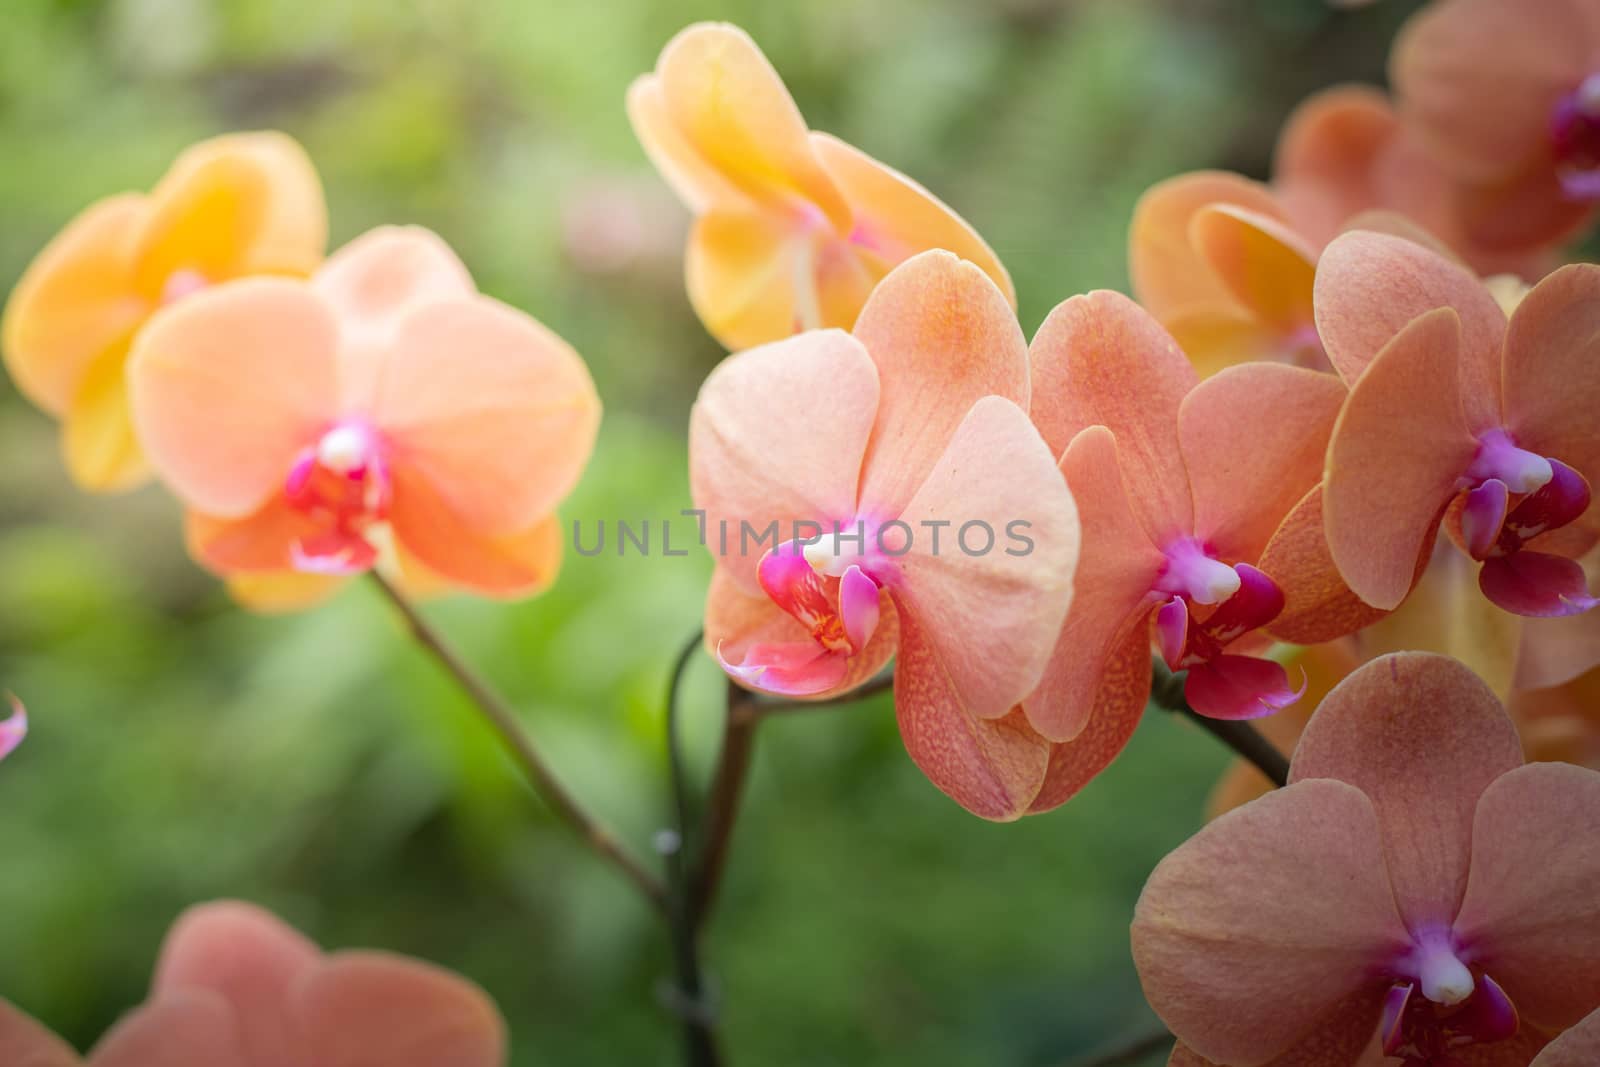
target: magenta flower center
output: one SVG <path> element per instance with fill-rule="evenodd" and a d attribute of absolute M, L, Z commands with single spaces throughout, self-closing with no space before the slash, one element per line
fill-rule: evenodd
<path fill-rule="evenodd" d="M 285 481 L 285 496 L 291 508 L 307 519 L 311 529 L 294 540 L 292 551 L 297 568 L 317 573 L 351 573 L 369 568 L 376 560 L 376 550 L 367 535 L 371 527 L 385 519 L 392 489 L 378 434 L 363 422 L 351 421 L 339 423 L 325 432 L 316 445 L 306 448 L 297 458 Z"/>
<path fill-rule="evenodd" d="M 1497 1043 L 1516 1035 L 1520 1022 L 1514 1005 L 1502 988 L 1487 974 L 1470 968 L 1449 930 L 1439 930 L 1418 937 L 1410 952 L 1393 965 L 1394 982 L 1385 997 L 1380 1033 L 1385 1055 L 1402 1058 L 1406 1067 L 1450 1067 L 1458 1061 L 1452 1057 L 1468 1045 Z"/>
<path fill-rule="evenodd" d="M 1550 135 L 1559 178 L 1564 191 L 1571 200 L 1586 201 L 1600 199 L 1600 73 L 1592 74 L 1558 101 L 1551 118 Z"/>

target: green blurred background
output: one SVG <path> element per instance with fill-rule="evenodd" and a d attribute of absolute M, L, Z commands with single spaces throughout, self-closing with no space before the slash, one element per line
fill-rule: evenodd
<path fill-rule="evenodd" d="M 1336 80 L 1380 80 L 1391 33 L 1414 2 L 1339 15 L 1317 0 L 876 0 L 581 0 L 6 0 L 0 11 L 0 280 L 7 288 L 50 235 L 94 197 L 151 184 L 185 143 L 228 129 L 282 127 L 306 143 L 327 182 L 336 244 L 379 222 L 421 222 L 446 236 L 488 290 L 566 335 L 589 359 L 608 407 L 599 452 L 565 517 L 593 521 L 671 516 L 688 505 L 683 432 L 694 390 L 721 354 L 687 309 L 678 270 L 686 218 L 637 150 L 621 107 L 624 90 L 678 28 L 703 17 L 740 22 L 765 46 L 811 121 L 923 180 L 982 230 L 1014 274 L 1029 332 L 1058 300 L 1089 287 L 1125 287 L 1123 233 L 1135 196 L 1154 179 L 1208 165 L 1264 174 L 1277 127 L 1300 96 Z M 50 422 L 0 385 L 0 682 L 30 702 L 35 733 L 0 769 L 0 991 L 84 1047 L 142 994 L 163 929 L 190 902 L 230 895 L 267 904 L 329 946 L 379 946 L 426 957 L 473 976 L 497 997 L 513 1027 L 515 1065 L 666 1064 L 677 1046 L 654 990 L 669 970 L 663 935 L 629 890 L 552 824 L 450 685 L 419 655 L 366 587 L 299 617 L 241 613 L 181 552 L 175 506 L 156 488 L 123 498 L 80 497 L 64 478 Z M 1152 716 L 1120 762 L 1066 809 L 1013 826 L 988 826 L 945 801 L 905 759 L 886 699 L 764 726 L 722 910 L 707 945 L 733 1064 L 1053 1066 L 1152 1027 L 1127 951 L 1126 925 L 1148 869 L 1194 830 L 1225 754 L 1185 725 Z M 514 607 L 458 599 L 427 611 L 509 695 L 575 790 L 643 849 L 666 811 L 661 695 L 671 656 L 697 625 L 708 560 L 569 555 L 554 591 Z M 702 656 L 687 691 L 691 756 L 704 772 L 718 733 L 720 678 Z"/>

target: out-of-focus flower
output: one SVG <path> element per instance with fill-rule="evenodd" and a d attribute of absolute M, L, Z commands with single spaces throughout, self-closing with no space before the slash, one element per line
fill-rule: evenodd
<path fill-rule="evenodd" d="M 1132 929 L 1134 956 L 1148 1000 L 1174 1033 L 1196 1055 L 1232 1067 L 1295 1063 L 1382 1064 L 1384 1054 L 1414 1063 L 1526 1067 L 1538 1048 L 1600 1006 L 1600 899 L 1592 890 L 1600 876 L 1600 773 L 1566 764 L 1523 764 L 1516 731 L 1492 693 L 1461 664 L 1432 654 L 1402 652 L 1364 665 L 1331 693 L 1308 726 L 1292 760 L 1290 785 L 1219 818 L 1159 864 L 1141 896 Z"/>
<path fill-rule="evenodd" d="M 22 703 L 16 696 L 8 694 L 10 712 L 7 718 L 0 721 L 0 761 L 10 754 L 25 740 L 28 730 L 28 721 L 26 709 Z"/>
<path fill-rule="evenodd" d="M 111 1030 L 85 1061 L 42 1026 L 0 1000 L 0 1061 L 11 1067 L 359 1067 L 502 1067 L 506 1058 L 505 1024 L 485 992 L 454 974 L 411 959 L 372 951 L 345 951 L 324 955 L 313 943 L 266 912 L 246 904 L 222 902 L 192 908 L 173 927 L 162 950 L 149 999 Z"/>
<path fill-rule="evenodd" d="M 873 293 L 852 335 L 836 330 L 810 332 L 729 358 L 708 378 L 693 411 L 690 429 L 691 485 L 718 561 L 707 602 L 706 642 L 732 676 L 748 687 L 793 697 L 820 698 L 847 692 L 877 673 L 898 650 L 894 695 L 901 731 L 910 755 L 934 783 L 968 809 L 991 819 L 1013 818 L 1028 810 L 1044 779 L 1050 748 L 1013 708 L 1039 679 L 1069 604 L 1079 536 L 1077 513 L 1050 452 L 1026 416 L 1029 388 L 1027 346 L 1005 296 L 979 268 L 945 252 L 927 252 L 896 268 Z"/>
<path fill-rule="evenodd" d="M 161 309 L 220 282 L 256 274 L 308 275 L 323 258 L 328 223 L 321 186 L 312 164 L 298 144 L 280 132 L 231 134 L 195 145 L 183 153 L 149 194 L 126 193 L 95 203 L 71 222 L 34 260 L 11 295 L 4 314 L 3 349 L 6 365 L 21 392 L 45 411 L 61 419 L 65 462 L 74 481 L 87 490 L 109 491 L 133 488 L 148 479 L 149 471 L 130 423 L 124 371 L 130 347 L 144 325 Z"/>
<path fill-rule="evenodd" d="M 139 434 L 157 471 L 191 509 L 187 537 L 194 557 L 218 574 L 246 579 L 263 599 L 307 597 L 317 591 L 306 575 L 322 576 L 324 585 L 382 563 L 412 585 L 450 585 L 499 596 L 522 595 L 550 581 L 559 560 L 560 535 L 552 509 L 576 483 L 591 453 L 600 407 L 585 365 L 569 346 L 530 317 L 477 293 L 463 265 L 438 238 L 424 230 L 388 228 L 371 232 L 334 254 L 312 280 L 250 279 L 215 288 L 165 313 L 141 334 L 129 364 L 132 405 Z"/>
<path fill-rule="evenodd" d="M 1484 595 L 1507 611 L 1527 617 L 1581 614 L 1596 605 L 1578 558 L 1595 545 L 1600 519 L 1591 509 L 1591 483 L 1600 476 L 1600 433 L 1595 433 L 1595 412 L 1600 409 L 1600 369 L 1592 318 L 1600 302 L 1600 267 L 1571 265 L 1545 278 L 1522 299 L 1509 319 L 1488 289 L 1464 268 L 1412 242 L 1386 235 L 1355 231 L 1336 240 L 1321 257 L 1316 280 L 1316 318 L 1329 358 L 1352 389 L 1328 449 L 1324 522 L 1332 558 L 1349 586 L 1368 603 L 1385 610 L 1400 606 L 1431 550 L 1440 519 L 1468 555 L 1482 563 L 1477 580 Z"/>
<path fill-rule="evenodd" d="M 1196 711 L 1217 718 L 1264 716 L 1295 702 L 1299 694 L 1281 663 L 1261 656 L 1294 588 L 1310 577 L 1322 584 L 1328 570 L 1306 554 L 1276 552 L 1281 536 L 1299 537 L 1299 527 L 1284 520 L 1315 504 L 1324 448 L 1346 390 L 1332 375 L 1263 362 L 1231 368 L 1203 382 L 1159 324 L 1124 296 L 1101 291 L 1066 301 L 1050 314 L 1033 342 L 1033 419 L 1053 451 L 1081 512 L 1083 547 L 1074 600 L 1045 676 L 1022 705 L 1035 730 L 1061 744 L 1051 785 L 1078 788 L 1121 751 L 1149 696 L 1151 638 L 1171 670 L 1186 670 L 1185 697 Z M 1325 609 L 1353 628 L 1369 617 L 1349 593 L 1327 589 Z M 1315 606 L 1303 610 L 1301 624 L 1314 625 Z"/>
<path fill-rule="evenodd" d="M 1508 706 L 1523 738 L 1529 760 L 1568 762 L 1600 769 L 1600 668 L 1559 686 L 1534 690 L 1519 690 L 1513 694 Z"/>
<path fill-rule="evenodd" d="M 1465 226 L 1474 239 L 1491 246 L 1561 240 L 1589 221 L 1600 194 L 1600 12 L 1591 0 L 1442 0 L 1423 9 L 1403 31 L 1391 56 L 1391 76 L 1401 117 L 1448 175 L 1469 190 L 1461 200 Z"/>
<path fill-rule="evenodd" d="M 814 327 L 851 328 L 875 284 L 896 264 L 928 249 L 948 249 L 982 268 L 1014 307 L 1015 298 L 1009 277 L 996 256 L 968 224 L 918 184 L 829 135 L 809 131 L 782 81 L 747 33 L 729 24 L 696 24 L 679 33 L 663 50 L 654 73 L 641 76 L 628 91 L 628 110 L 636 134 L 659 171 L 696 216 L 687 251 L 686 270 L 689 299 L 708 330 L 730 350 L 748 349 Z"/>

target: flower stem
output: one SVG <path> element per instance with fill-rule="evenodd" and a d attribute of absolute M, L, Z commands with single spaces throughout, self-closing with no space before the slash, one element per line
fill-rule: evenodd
<path fill-rule="evenodd" d="M 665 910 L 668 903 L 667 887 L 626 848 L 617 835 L 585 810 L 553 773 L 524 729 L 512 707 L 453 650 L 419 613 L 409 600 L 376 570 L 370 573 L 382 595 L 400 614 L 414 639 L 450 675 L 471 700 L 547 807 L 599 856 L 621 872 L 657 910 Z"/>
<path fill-rule="evenodd" d="M 1248 721 L 1217 719 L 1202 715 L 1189 706 L 1183 694 L 1184 674 L 1171 672 L 1157 659 L 1154 664 L 1151 697 L 1152 703 L 1167 711 L 1187 717 L 1255 766 L 1277 787 L 1287 785 L 1290 761 Z"/>

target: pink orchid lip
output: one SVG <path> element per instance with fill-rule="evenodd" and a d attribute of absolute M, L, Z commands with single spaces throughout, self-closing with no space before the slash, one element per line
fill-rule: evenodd
<path fill-rule="evenodd" d="M 1462 535 L 1471 558 L 1481 561 L 1489 556 L 1500 536 L 1507 515 L 1510 494 L 1506 483 L 1497 478 L 1491 478 L 1468 492 L 1461 517 Z"/>
<path fill-rule="evenodd" d="M 1502 481 L 1510 492 L 1516 494 L 1532 493 L 1550 481 L 1553 474 L 1550 460 L 1517 446 L 1509 433 L 1500 428 L 1493 428 L 1480 433 L 1477 453 L 1464 474 L 1467 483 L 1463 488 L 1494 479 Z"/>
<path fill-rule="evenodd" d="M 1305 678 L 1297 691 L 1280 663 L 1259 657 L 1226 654 L 1228 644 L 1272 621 L 1283 611 L 1283 592 L 1267 574 L 1245 563 L 1232 567 L 1239 587 L 1203 621 L 1194 621 L 1186 598 L 1176 595 L 1164 603 L 1155 613 L 1154 630 L 1161 656 L 1170 670 L 1188 670 L 1184 683 L 1185 699 L 1196 712 L 1217 719 L 1249 719 L 1270 715 L 1298 701 L 1309 686 Z"/>
<path fill-rule="evenodd" d="M 1393 964 L 1394 983 L 1385 994 L 1379 1032 L 1384 1053 L 1411 1062 L 1451 1062 L 1440 1058 L 1469 1044 L 1491 1044 L 1514 1037 L 1521 1025 L 1516 1007 L 1502 987 L 1487 973 L 1473 971 L 1449 928 L 1424 930 L 1415 938 L 1411 950 Z"/>
<path fill-rule="evenodd" d="M 26 710 L 21 701 L 13 694 L 7 694 L 10 712 L 7 718 L 0 721 L 0 759 L 3 759 L 17 749 L 26 737 L 28 732 L 28 718 Z"/>
<path fill-rule="evenodd" d="M 1557 164 L 1557 173 L 1564 193 L 1570 200 L 1585 201 L 1600 199 L 1600 73 L 1590 75 L 1557 102 L 1552 114 L 1550 128 L 1551 145 Z"/>
<path fill-rule="evenodd" d="M 387 516 L 392 488 L 379 434 L 361 420 L 346 420 L 329 427 L 315 444 L 302 450 L 285 478 L 284 491 L 290 507 L 313 520 L 319 527 L 318 532 L 300 537 L 290 548 L 294 568 L 310 573 L 343 575 L 364 571 L 376 563 L 377 551 L 366 537 L 367 529 Z"/>

